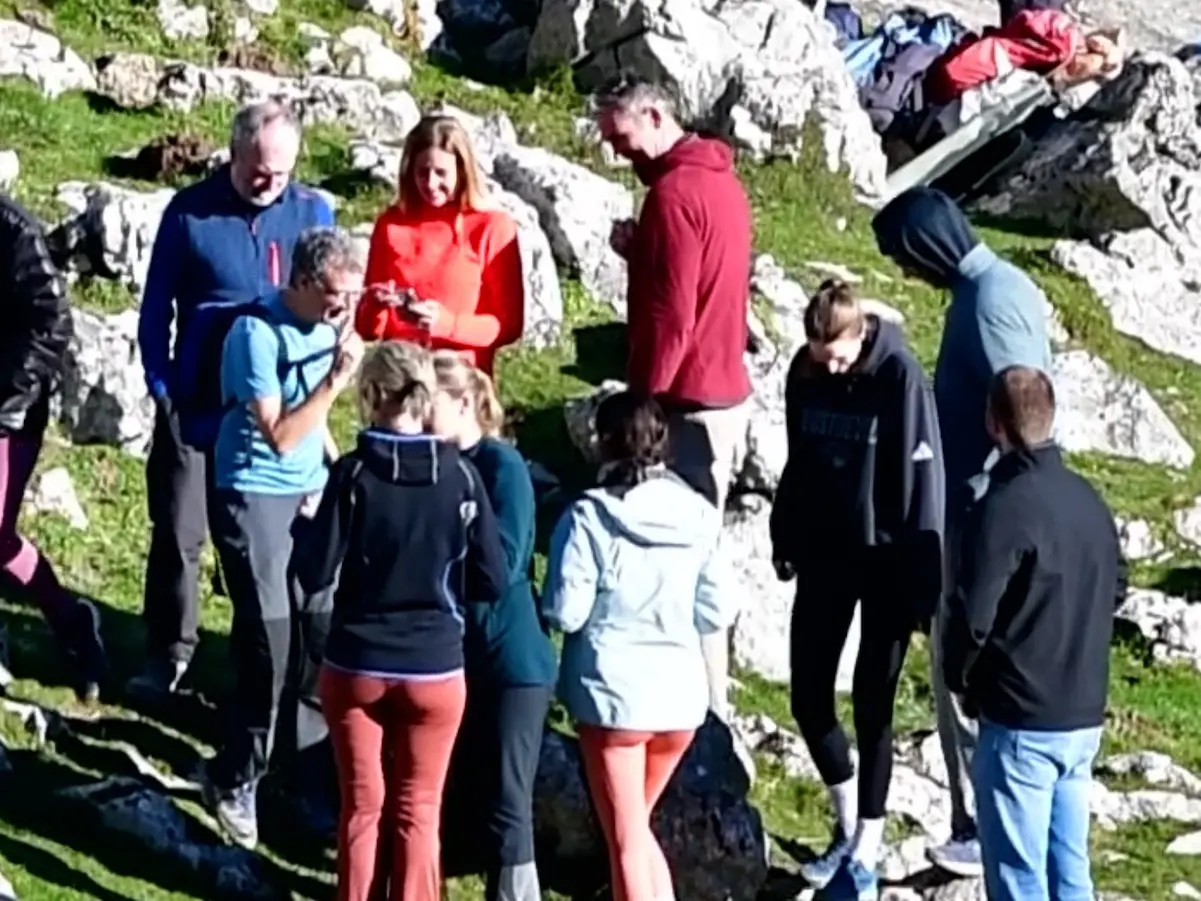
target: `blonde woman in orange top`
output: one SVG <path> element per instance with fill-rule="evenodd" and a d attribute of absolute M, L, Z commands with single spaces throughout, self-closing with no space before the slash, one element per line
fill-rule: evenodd
<path fill-rule="evenodd" d="M 524 325 L 524 283 L 515 222 L 488 197 L 469 137 L 455 117 L 427 116 L 412 130 L 405 143 L 399 177 L 397 202 L 378 218 L 372 234 L 366 274 L 367 291 L 356 312 L 356 328 L 366 340 L 394 339 L 416 342 L 432 348 L 457 350 L 472 364 L 491 375 L 496 350 L 520 339 Z"/>

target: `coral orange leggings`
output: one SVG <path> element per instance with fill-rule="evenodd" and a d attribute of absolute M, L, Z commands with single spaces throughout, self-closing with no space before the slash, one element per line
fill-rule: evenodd
<path fill-rule="evenodd" d="M 337 764 L 341 797 L 338 850 L 338 901 L 365 901 L 387 897 L 395 901 L 438 901 L 441 892 L 440 837 L 441 804 L 452 752 L 466 702 L 466 686 L 462 672 L 431 680 L 388 680 L 342 672 L 325 665 L 320 674 L 320 696 Z M 382 824 L 386 808 L 393 822 Z"/>
<path fill-rule="evenodd" d="M 608 847 L 614 901 L 671 901 L 674 897 L 669 865 L 650 827 L 651 813 L 692 740 L 695 731 L 639 732 L 582 725 L 578 729 L 586 775 Z"/>

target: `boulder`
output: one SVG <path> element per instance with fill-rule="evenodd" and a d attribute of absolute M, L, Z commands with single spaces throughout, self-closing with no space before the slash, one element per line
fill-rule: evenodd
<path fill-rule="evenodd" d="M 652 826 L 672 869 L 677 897 L 701 901 L 754 901 L 767 875 L 767 841 L 759 813 L 747 799 L 749 779 L 735 751 L 730 730 L 711 716 L 700 730 L 656 808 Z M 535 790 L 535 822 L 540 864 L 558 872 L 607 875 L 604 841 L 593 811 L 576 741 L 549 731 L 544 736 Z M 580 885 L 580 890 L 597 889 L 599 885 Z"/>
<path fill-rule="evenodd" d="M 141 109 L 159 104 L 184 113 L 206 102 L 245 104 L 279 96 L 294 105 L 305 125 L 341 124 L 382 140 L 402 141 L 421 116 L 413 97 L 403 90 L 385 90 L 369 79 L 325 76 L 284 77 L 254 70 L 220 67 L 210 69 L 186 62 L 172 61 L 162 62 L 143 54 L 117 53 L 98 62 L 97 91 L 124 108 Z"/>
<path fill-rule="evenodd" d="M 621 72 L 630 72 L 665 83 L 678 98 L 684 118 L 731 135 L 737 143 L 758 157 L 798 154 L 810 125 L 831 171 L 847 168 L 854 186 L 866 197 L 876 197 L 883 189 L 886 163 L 881 144 L 861 106 L 852 79 L 832 39 L 832 30 L 803 4 L 785 0 L 730 0 L 716 4 L 695 0 L 545 0 L 529 47 L 528 66 L 533 71 L 575 63 L 580 87 L 591 91 Z"/>
<path fill-rule="evenodd" d="M 91 69 L 78 54 L 64 45 L 54 35 L 19 21 L 0 19 L 0 78 L 24 78 L 34 82 L 45 97 L 54 98 L 68 91 L 77 90 L 87 91 L 96 89 L 96 79 Z"/>
<path fill-rule="evenodd" d="M 1097 452 L 1185 469 L 1191 466 L 1195 455 L 1193 449 L 1143 385 L 1133 378 L 1116 373 L 1103 361 L 1081 349 L 1054 355 L 1051 374 L 1055 383 L 1058 411 L 1055 424 L 1055 438 L 1066 450 L 1076 452 Z"/>
<path fill-rule="evenodd" d="M 59 413 L 71 440 L 76 443 L 100 443 L 118 447 L 140 456 L 147 452 L 153 431 L 154 405 L 145 386 L 137 341 L 138 314 L 131 310 L 116 314 L 99 314 L 75 308 L 72 312 L 74 334 L 67 349 Z"/>
<path fill-rule="evenodd" d="M 990 214 L 1034 222 L 1075 238 L 1057 242 L 1051 254 L 1057 263 L 1086 281 L 1110 314 L 1117 330 L 1143 341 L 1156 350 L 1201 363 L 1201 231 L 1201 126 L 1197 122 L 1198 94 L 1193 74 L 1178 60 L 1157 52 L 1132 57 L 1119 77 L 1099 90 L 1084 108 L 1051 127 L 1028 160 L 979 206 Z"/>

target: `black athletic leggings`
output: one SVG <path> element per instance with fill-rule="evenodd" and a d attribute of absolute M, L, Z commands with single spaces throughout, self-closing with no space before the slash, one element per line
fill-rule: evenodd
<path fill-rule="evenodd" d="M 856 602 L 861 601 L 861 637 L 852 690 L 854 726 L 860 756 L 858 816 L 870 819 L 883 818 L 892 769 L 892 724 L 895 697 L 913 626 L 913 617 L 898 592 L 862 584 L 889 585 L 865 562 L 853 567 L 832 567 L 833 575 L 799 573 L 791 624 L 791 708 L 812 757 L 826 786 L 844 783 L 854 775 L 847 736 L 837 719 L 835 707 L 835 683 L 841 652 L 850 628 Z M 863 569 L 873 576 L 866 580 Z"/>

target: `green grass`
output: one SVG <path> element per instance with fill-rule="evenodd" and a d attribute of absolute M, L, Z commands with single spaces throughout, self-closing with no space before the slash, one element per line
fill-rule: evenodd
<path fill-rule="evenodd" d="M 25 525 L 71 586 L 102 601 L 117 683 L 133 673 L 142 652 L 140 609 L 148 524 L 141 462 L 109 448 L 70 446 L 52 439 L 40 467 L 67 466 L 92 525 L 82 533 L 51 516 L 26 517 Z M 900 308 L 920 358 L 929 365 L 937 349 L 944 299 L 929 287 L 907 279 L 876 253 L 866 211 L 853 206 L 849 186 L 807 154 L 799 165 L 744 166 L 742 172 L 756 212 L 756 245 L 812 286 L 803 264 L 814 259 L 841 263 L 864 277 L 864 293 Z M 17 195 L 47 219 L 61 214 L 54 191 L 61 181 L 107 179 L 106 159 L 169 133 L 194 133 L 219 146 L 225 139 L 231 109 L 217 104 L 188 113 L 100 111 L 78 94 L 47 101 L 24 82 L 0 82 L 0 146 L 17 149 L 23 169 Z M 135 855 L 72 838 L 62 813 L 44 798 L 49 775 L 75 772 L 81 765 L 69 747 L 23 752 L 21 781 L 0 791 L 0 867 L 25 899 L 139 898 L 149 901 L 197 896 L 147 867 Z M 1201 370 L 1118 335 L 1090 289 L 1047 262 L 1048 241 L 1000 226 L 981 230 L 994 247 L 1031 271 L 1051 299 L 1074 340 L 1145 383 L 1194 446 L 1201 446 Z M 510 351 L 501 361 L 499 383 L 523 449 L 573 483 L 589 474 L 569 443 L 562 421 L 561 403 L 622 366 L 616 355 L 610 373 L 577 356 L 576 330 L 606 324 L 611 317 L 572 280 L 564 280 L 568 327 L 562 346 L 542 352 Z M 1158 749 L 1201 773 L 1201 678 L 1191 669 L 1147 665 L 1138 645 L 1122 643 L 1114 651 L 1108 750 Z M 526 142 L 547 147 L 630 185 L 630 174 L 604 168 L 598 151 L 576 136 L 574 122 L 585 107 L 561 75 L 519 91 L 469 85 L 427 64 L 415 63 L 412 91 L 424 104 L 442 100 L 475 112 L 505 111 Z M 172 43 L 161 36 L 151 0 L 58 0 L 51 6 L 0 0 L 0 16 L 31 7 L 49 16 L 62 40 L 88 58 L 118 48 L 210 62 L 227 46 L 232 3 L 212 0 L 215 30 L 208 42 Z M 1097 851 L 1125 853 L 1129 860 L 1097 867 L 1100 886 L 1148 900 L 1168 898 L 1177 878 L 1201 884 L 1201 864 L 1161 853 L 1178 828 L 1156 824 L 1096 835 Z M 1170 513 L 1201 492 L 1201 463 L 1182 474 L 1155 466 L 1083 455 L 1072 461 L 1101 487 L 1115 510 L 1148 518 L 1168 536 Z M 366 183 L 348 172 L 347 131 L 325 126 L 308 133 L 300 175 L 340 194 L 340 221 L 352 225 L 370 221 L 391 199 L 388 187 Z M 773 834 L 810 844 L 824 841 L 827 815 L 820 787 L 787 778 L 769 761 L 762 761 L 754 795 Z M 0 607 L 10 629 L 17 694 L 57 706 L 70 706 L 41 618 L 7 602 Z M 303 53 L 295 25 L 310 21 L 335 32 L 353 23 L 378 23 L 346 10 L 343 0 L 285 0 L 281 14 L 258 22 L 266 52 L 294 67 Z M 193 676 L 198 690 L 215 696 L 227 687 L 228 602 L 205 595 L 202 624 L 204 639 Z M 897 704 L 898 731 L 932 726 L 926 644 L 919 637 L 909 653 Z M 738 708 L 759 711 L 790 727 L 786 689 L 743 673 Z M 107 282 L 84 282 L 74 288 L 76 303 L 95 309 L 117 311 L 134 302 L 126 290 Z M 303 868 L 272 855 L 294 880 L 299 897 L 320 897 L 323 865 L 311 858 Z M 1140 581 L 1190 585 L 1190 575 L 1160 566 L 1139 569 Z M 335 427 L 343 442 L 355 429 L 353 410 L 345 402 L 336 410 Z M 210 716 L 183 723 L 187 740 L 203 747 Z M 467 879 L 451 885 L 452 898 L 479 898 L 479 881 Z M 163 724 L 148 724 L 156 748 L 176 741 Z M 0 734 L 12 745 L 28 742 L 0 716 Z M 1184 556 L 1170 565 L 1181 569 L 1195 560 Z M 168 765 L 172 754 L 146 751 Z"/>

